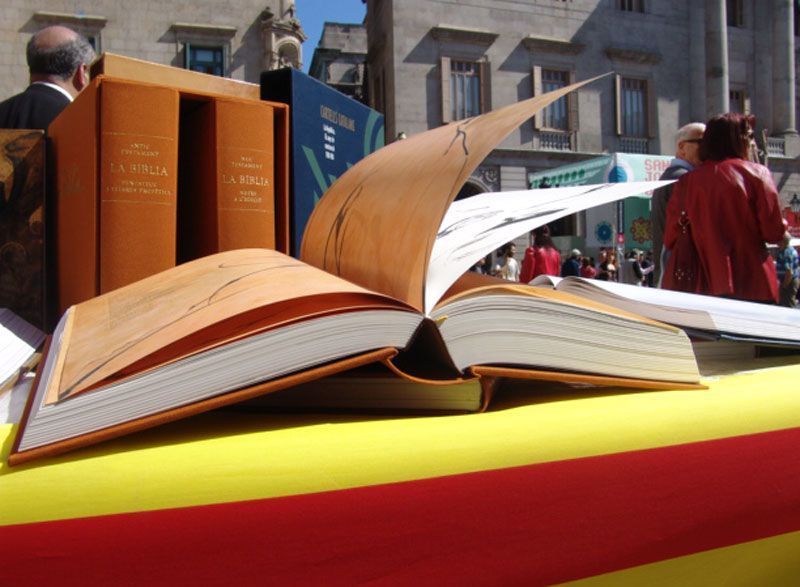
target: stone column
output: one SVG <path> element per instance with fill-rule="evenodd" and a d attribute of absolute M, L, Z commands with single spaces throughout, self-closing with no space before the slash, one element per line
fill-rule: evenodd
<path fill-rule="evenodd" d="M 794 17 L 793 0 L 773 0 L 773 121 L 773 131 L 778 135 L 797 134 L 796 125 L 795 102 L 795 58 Z"/>
<path fill-rule="evenodd" d="M 754 11 L 754 64 L 753 83 L 747 89 L 752 91 L 751 100 L 752 112 L 756 117 L 759 145 L 761 141 L 761 129 L 766 129 L 770 134 L 774 127 L 773 118 L 773 16 L 771 11 L 761 9 Z"/>
<path fill-rule="evenodd" d="M 688 41 L 689 57 L 690 117 L 690 121 L 705 121 L 707 117 L 706 106 L 707 101 L 706 86 L 706 53 L 705 38 L 706 34 L 705 19 L 705 7 L 703 2 L 691 1 L 689 5 Z"/>
<path fill-rule="evenodd" d="M 706 16 L 706 33 L 705 38 L 707 82 L 707 119 L 716 114 L 729 111 L 729 78 L 727 34 L 726 4 L 724 0 L 706 0 L 705 4 Z"/>

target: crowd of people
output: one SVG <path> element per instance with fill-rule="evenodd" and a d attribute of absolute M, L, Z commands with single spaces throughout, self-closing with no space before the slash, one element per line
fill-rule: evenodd
<path fill-rule="evenodd" d="M 769 169 L 759 163 L 753 135 L 755 120 L 752 115 L 728 113 L 713 117 L 706 124 L 695 122 L 686 125 L 677 131 L 675 157 L 660 179 L 678 180 L 654 192 L 651 211 L 653 251 L 629 250 L 621 260 L 615 248 L 600 249 L 596 259 L 573 249 L 563 256 L 554 243 L 547 225 L 530 232 L 531 244 L 525 251 L 521 264 L 515 259 L 516 247 L 511 243 L 502 248 L 500 261 L 491 273 L 506 279 L 528 283 L 539 275 L 573 276 L 614 281 L 640 286 L 659 287 L 715 296 L 793 307 L 797 307 L 800 278 L 798 255 L 782 215 L 778 193 Z M 769 245 L 779 246 L 770 251 Z"/>
<path fill-rule="evenodd" d="M 577 276 L 589 279 L 609 280 L 643 286 L 654 287 L 654 265 L 652 252 L 635 249 L 628 252 L 623 262 L 618 261 L 618 254 L 615 248 L 600 248 L 597 257 L 582 254 L 579 249 L 572 249 L 564 259 L 550 236 L 549 227 L 546 225 L 531 232 L 531 245 L 525 250 L 521 264 L 516 258 L 517 248 L 514 243 L 507 243 L 497 253 L 498 262 L 487 271 L 487 259 L 481 259 L 471 270 L 480 273 L 486 273 L 512 281 L 528 283 L 541 274 L 564 277 Z"/>

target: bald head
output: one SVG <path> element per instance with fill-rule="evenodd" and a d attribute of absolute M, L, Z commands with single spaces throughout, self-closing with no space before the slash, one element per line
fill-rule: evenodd
<path fill-rule="evenodd" d="M 64 26 L 55 25 L 44 28 L 34 34 L 28 42 L 26 53 L 31 81 L 46 81 L 60 85 L 75 94 L 86 84 L 82 81 L 89 81 L 83 67 L 91 63 L 95 56 L 94 50 L 86 39 L 74 31 Z M 75 73 L 80 71 L 85 80 L 74 80 Z"/>

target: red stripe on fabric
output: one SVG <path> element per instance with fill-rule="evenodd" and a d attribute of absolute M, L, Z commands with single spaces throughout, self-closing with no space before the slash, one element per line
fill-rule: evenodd
<path fill-rule="evenodd" d="M 57 577 L 60 584 L 273 584 L 349 584 L 367 582 L 395 584 L 547 584 L 585 577 L 711 549 L 800 530 L 800 428 L 662 448 L 408 482 L 264 500 L 12 526 L 0 528 L 0 585 L 42 584 Z"/>

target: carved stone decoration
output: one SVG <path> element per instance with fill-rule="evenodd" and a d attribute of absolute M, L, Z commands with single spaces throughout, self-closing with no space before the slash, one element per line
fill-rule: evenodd
<path fill-rule="evenodd" d="M 480 166 L 473 176 L 488 188 L 488 191 L 500 191 L 500 176 L 498 167 L 494 166 Z"/>
<path fill-rule="evenodd" d="M 269 7 L 265 8 L 261 15 L 262 32 L 264 43 L 264 66 L 266 70 L 272 70 L 284 67 L 293 67 L 298 69 L 302 68 L 302 43 L 307 38 L 296 15 L 295 0 L 280 0 L 277 14 Z"/>

